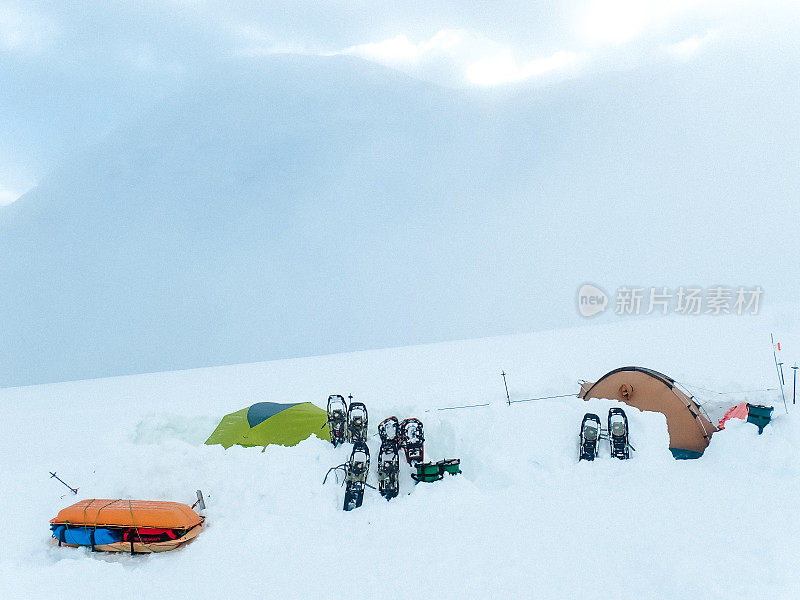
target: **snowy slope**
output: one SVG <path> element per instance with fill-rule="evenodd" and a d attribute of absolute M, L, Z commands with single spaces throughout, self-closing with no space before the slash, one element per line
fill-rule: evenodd
<path fill-rule="evenodd" d="M 208 598 L 262 596 L 285 598 L 366 598 L 591 597 L 612 591 L 615 598 L 795 598 L 799 583 L 793 546 L 799 532 L 792 508 L 798 493 L 800 422 L 791 407 L 788 417 L 775 391 L 749 392 L 776 387 L 768 335 L 774 319 L 729 317 L 717 319 L 649 319 L 541 333 L 283 361 L 0 390 L 3 410 L 0 505 L 8 512 L 0 530 L 0 572 L 5 598 L 51 598 L 79 589 L 81 598 L 134 597 Z M 351 513 L 341 512 L 342 488 L 321 483 L 328 468 L 345 461 L 347 450 L 313 438 L 293 448 L 220 448 L 201 444 L 221 416 L 257 401 L 324 401 L 329 393 L 351 393 L 370 407 L 371 431 L 384 416 L 419 416 L 425 424 L 429 458 L 461 457 L 463 476 L 415 488 L 404 475 L 400 497 L 388 503 L 368 489 L 363 507 Z M 593 379 L 624 363 L 657 368 L 685 383 L 719 391 L 742 390 L 726 397 L 776 403 L 776 418 L 760 437 L 753 426 L 736 422 L 717 435 L 701 461 L 673 461 L 667 447 L 666 427 L 662 416 L 628 409 L 635 453 L 627 464 L 604 457 L 592 464 L 576 462 L 576 428 L 587 409 L 604 415 L 613 402 L 565 398 L 506 405 L 500 370 L 506 369 L 513 399 L 577 392 L 577 378 Z M 128 497 L 191 501 L 195 488 L 206 491 L 208 527 L 193 544 L 160 556 L 115 556 L 51 546 L 46 521 L 76 499 L 47 475 L 53 469 L 79 489 L 79 497 Z M 797 322 L 782 318 L 782 352 L 789 363 L 800 353 Z M 436 408 L 488 402 L 487 407 L 440 411 Z"/>

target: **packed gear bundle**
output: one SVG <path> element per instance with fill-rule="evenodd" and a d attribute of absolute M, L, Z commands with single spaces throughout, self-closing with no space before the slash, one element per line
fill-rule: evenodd
<path fill-rule="evenodd" d="M 161 552 L 175 549 L 195 538 L 200 532 L 204 518 L 187 505 L 175 502 L 116 499 L 87 499 L 74 504 L 60 511 L 56 517 L 50 521 L 52 536 L 59 546 L 77 547 L 82 546 L 90 547 L 94 551 L 130 552 L 131 554 Z"/>
<path fill-rule="evenodd" d="M 417 482 L 432 482 L 441 480 L 446 472 L 451 475 L 456 475 L 461 473 L 460 466 L 460 459 L 444 459 L 434 463 L 418 463 L 415 467 L 417 471 L 410 476 Z"/>
<path fill-rule="evenodd" d="M 735 418 L 744 420 L 757 426 L 760 435 L 762 434 L 765 426 L 770 423 L 773 410 L 773 406 L 757 405 L 746 403 L 740 403 L 727 411 L 719 422 L 718 427 L 721 430 L 725 429 L 725 425 L 730 419 Z"/>
<path fill-rule="evenodd" d="M 609 409 L 607 423 L 607 438 L 610 443 L 610 452 L 612 457 L 624 460 L 630 458 L 630 450 L 634 448 L 629 444 L 629 430 L 627 416 L 622 408 L 613 407 Z M 596 414 L 586 413 L 582 420 L 579 438 L 579 460 L 585 460 L 592 461 L 597 457 L 599 440 L 604 438 L 600 419 Z"/>

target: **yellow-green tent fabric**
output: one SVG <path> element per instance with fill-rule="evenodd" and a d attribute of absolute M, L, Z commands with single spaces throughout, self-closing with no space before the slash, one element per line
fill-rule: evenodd
<path fill-rule="evenodd" d="M 266 446 L 270 444 L 293 446 L 312 435 L 330 441 L 327 425 L 327 412 L 309 402 L 286 404 L 261 402 L 225 416 L 205 443 L 209 445 L 219 444 L 228 449 L 231 445 L 254 446 Z"/>

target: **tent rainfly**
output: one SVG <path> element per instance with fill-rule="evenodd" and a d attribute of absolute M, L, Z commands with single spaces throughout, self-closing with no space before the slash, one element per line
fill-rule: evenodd
<path fill-rule="evenodd" d="M 227 449 L 234 445 L 265 447 L 270 444 L 293 446 L 312 435 L 328 440 L 327 412 L 309 402 L 286 404 L 267 402 L 261 402 L 225 416 L 205 443 L 206 445 L 220 444 Z"/>
<path fill-rule="evenodd" d="M 700 457 L 710 442 L 711 436 L 718 429 L 703 413 L 695 401 L 676 386 L 675 380 L 654 370 L 633 366 L 628 366 L 611 371 L 593 383 L 589 382 L 582 383 L 579 397 L 584 399 L 595 398 L 614 399 L 644 411 L 657 412 L 664 414 L 667 420 L 668 431 L 670 440 L 670 449 L 675 457 L 681 459 Z"/>

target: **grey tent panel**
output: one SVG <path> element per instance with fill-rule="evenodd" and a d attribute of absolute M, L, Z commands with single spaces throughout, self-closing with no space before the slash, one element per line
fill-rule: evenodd
<path fill-rule="evenodd" d="M 261 402 L 252 405 L 248 410 L 247 415 L 248 422 L 251 428 L 256 426 L 276 414 L 299 404 L 301 403 L 284 404 L 269 402 Z"/>

